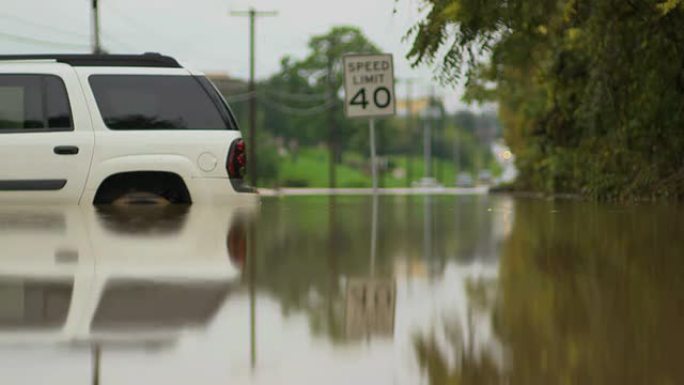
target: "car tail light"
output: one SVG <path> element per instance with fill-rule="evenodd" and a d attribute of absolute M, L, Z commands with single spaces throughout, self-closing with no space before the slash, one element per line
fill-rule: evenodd
<path fill-rule="evenodd" d="M 247 159 L 245 142 L 241 139 L 236 139 L 231 145 L 229 150 L 226 167 L 228 174 L 231 179 L 243 179 L 247 171 Z"/>

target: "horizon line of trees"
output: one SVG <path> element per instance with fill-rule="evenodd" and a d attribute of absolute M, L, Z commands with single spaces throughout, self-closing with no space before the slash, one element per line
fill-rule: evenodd
<path fill-rule="evenodd" d="M 358 28 L 350 26 L 338 26 L 321 35 L 313 36 L 309 43 L 309 51 L 304 58 L 282 57 L 280 71 L 257 84 L 257 93 L 251 94 L 246 91 L 246 85 L 234 80 L 223 88 L 219 82 L 219 88 L 225 95 L 236 115 L 242 129 L 248 132 L 247 117 L 247 100 L 257 97 L 257 107 L 259 174 L 260 184 L 268 186 L 287 184 L 288 181 L 279 180 L 280 149 L 284 144 L 296 148 L 309 147 L 333 144 L 331 151 L 337 165 L 344 163 L 346 155 L 365 158 L 368 153 L 368 129 L 366 120 L 347 119 L 344 115 L 342 95 L 343 74 L 342 55 L 352 52 L 381 52 Z M 454 114 L 447 113 L 441 100 L 434 98 L 430 103 L 442 110 L 442 118 L 433 122 L 433 158 L 457 162 L 464 170 L 473 171 L 479 166 L 487 167 L 492 160 L 488 146 L 490 141 L 502 132 L 496 114 L 487 112 L 477 114 L 469 111 L 460 111 Z M 396 116 L 376 121 L 378 154 L 385 157 L 422 156 L 422 121 L 417 117 Z M 414 172 L 413 179 L 419 179 L 419 172 Z"/>

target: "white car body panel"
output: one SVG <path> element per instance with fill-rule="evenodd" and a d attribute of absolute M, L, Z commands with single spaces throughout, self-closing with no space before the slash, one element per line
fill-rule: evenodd
<path fill-rule="evenodd" d="M 45 203 L 69 203 L 92 204 L 99 187 L 108 177 L 119 173 L 148 171 L 171 172 L 181 177 L 189 191 L 193 203 L 244 203 L 258 200 L 257 194 L 235 191 L 227 175 L 226 162 L 231 143 L 242 136 L 238 130 L 111 130 L 105 125 L 89 83 L 89 77 L 97 74 L 116 75 L 167 75 L 196 76 L 202 73 L 181 68 L 120 67 L 82 67 L 47 61 L 0 62 L 0 74 L 52 74 L 61 77 L 66 85 L 73 117 L 74 131 L 29 133 L 0 133 L 0 180 L 36 180 L 65 179 L 68 183 L 59 191 L 7 191 L 0 188 L 0 202 Z M 53 153 L 54 147 L 61 145 L 78 146 L 78 155 L 57 155 Z"/>
<path fill-rule="evenodd" d="M 94 137 L 91 124 L 91 117 L 76 73 L 73 67 L 66 64 L 51 62 L 33 63 L 29 64 L 19 62 L 0 64 L 0 74 L 41 74 L 56 75 L 62 79 L 68 93 L 74 128 L 70 131 L 0 133 L 0 180 L 67 180 L 63 189 L 52 191 L 0 191 L 0 201 L 12 203 L 78 203 L 83 191 L 93 155 Z M 58 155 L 54 153 L 54 147 L 64 145 L 79 147 L 78 155 Z"/>

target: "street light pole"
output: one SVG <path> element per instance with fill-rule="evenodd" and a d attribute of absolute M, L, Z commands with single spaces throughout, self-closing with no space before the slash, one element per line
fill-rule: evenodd
<path fill-rule="evenodd" d="M 233 16 L 245 16 L 249 17 L 249 51 L 250 69 L 248 91 L 250 96 L 249 103 L 249 127 L 248 163 L 250 168 L 249 172 L 252 186 L 257 188 L 258 178 L 256 148 L 257 150 L 256 103 L 255 62 L 255 30 L 256 18 L 259 16 L 274 16 L 278 13 L 274 11 L 258 11 L 251 7 L 248 11 L 234 11 L 230 13 Z"/>

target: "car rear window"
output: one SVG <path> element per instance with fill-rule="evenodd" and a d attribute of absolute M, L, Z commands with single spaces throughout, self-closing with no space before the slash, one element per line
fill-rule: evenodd
<path fill-rule="evenodd" d="M 209 82 L 202 82 L 200 77 L 177 75 L 93 75 L 88 78 L 103 119 L 107 127 L 113 130 L 234 130 L 236 126 L 230 111 L 213 88 L 205 85 Z"/>
<path fill-rule="evenodd" d="M 107 284 L 102 295 L 91 324 L 93 331 L 117 330 L 135 328 L 185 327 L 206 324 L 211 320 L 224 302 L 229 292 L 229 286 L 224 282 L 188 283 L 155 282 L 140 280 L 116 280 Z"/>
<path fill-rule="evenodd" d="M 73 130 L 70 108 L 66 90 L 63 81 L 58 77 L 53 75 L 1 74 L 0 79 L 0 133 L 17 132 L 58 131 Z"/>

